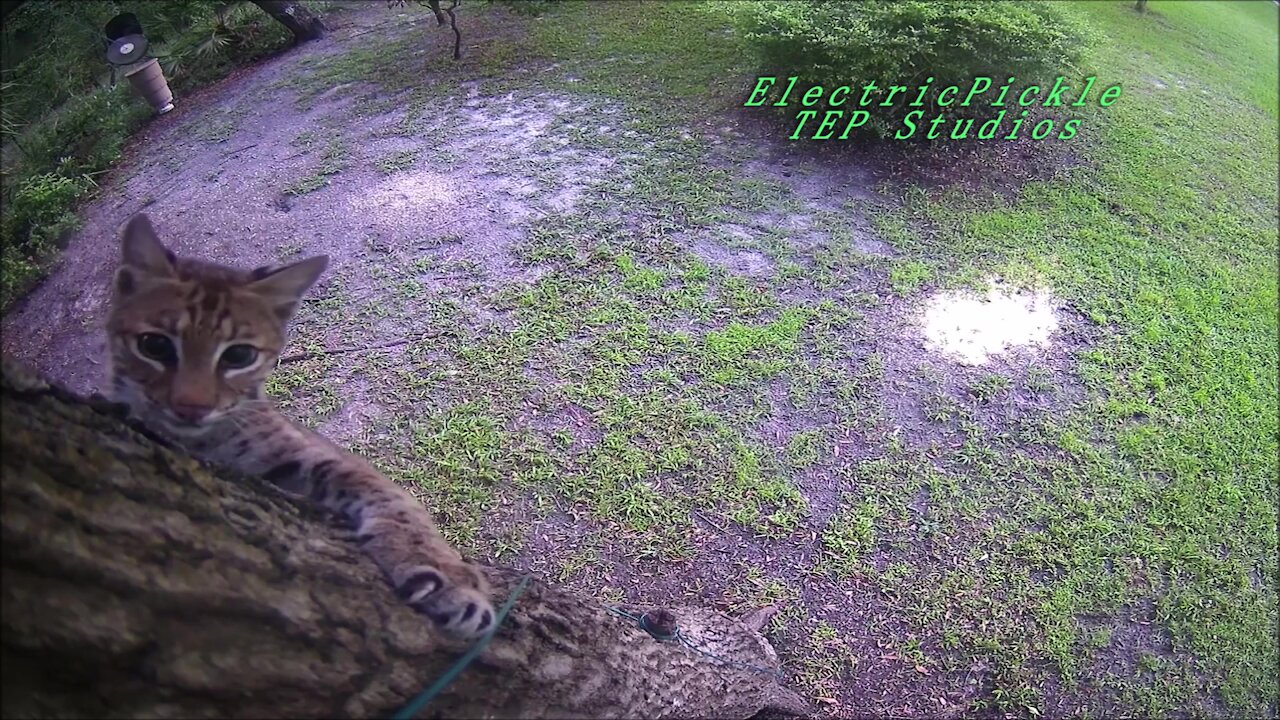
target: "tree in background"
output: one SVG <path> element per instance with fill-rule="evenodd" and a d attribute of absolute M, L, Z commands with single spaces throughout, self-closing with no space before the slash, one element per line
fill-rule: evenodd
<path fill-rule="evenodd" d="M 295 44 L 321 38 L 327 29 L 320 16 L 311 12 L 305 4 L 296 0 L 253 0 L 251 1 L 269 15 L 287 27 L 294 36 Z"/>
<path fill-rule="evenodd" d="M 453 52 L 453 59 L 458 61 L 461 57 L 461 33 L 457 26 L 456 9 L 460 0 L 450 0 L 451 4 L 447 7 L 442 7 L 441 0 L 417 0 L 418 4 L 428 6 L 436 17 L 438 26 L 444 27 L 446 15 L 449 19 L 450 26 L 455 36 L 455 40 Z M 408 0 L 388 0 L 388 7 L 403 7 L 407 5 Z"/>

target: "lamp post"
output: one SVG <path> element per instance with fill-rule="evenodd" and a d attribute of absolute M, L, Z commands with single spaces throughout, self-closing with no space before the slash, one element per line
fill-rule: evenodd
<path fill-rule="evenodd" d="M 132 13 L 122 13 L 109 20 L 104 30 L 108 43 L 106 54 L 107 60 L 114 68 L 122 68 L 133 89 L 146 100 L 157 114 L 165 114 L 173 109 L 173 95 L 169 88 L 161 66 L 157 60 L 146 55 L 148 44 L 140 24 Z"/>

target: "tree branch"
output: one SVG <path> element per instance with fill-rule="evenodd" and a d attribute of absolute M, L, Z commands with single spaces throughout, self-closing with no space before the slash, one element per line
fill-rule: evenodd
<path fill-rule="evenodd" d="M 322 38 L 327 30 L 322 18 L 309 10 L 305 4 L 296 0 L 249 0 L 279 22 L 287 27 L 293 35 L 295 44 Z"/>
<path fill-rule="evenodd" d="M 0 525 L 3 541 L 0 658 L 0 710 L 6 716 L 219 717 L 386 716 L 445 672 L 468 647 L 435 635 L 431 624 L 398 601 L 375 566 L 359 551 L 351 533 L 323 512 L 254 478 L 222 476 L 121 419 L 118 406 L 84 400 L 6 362 L 0 387 Z M 801 707 L 769 676 L 746 667 L 778 668 L 769 642 L 740 622 L 703 608 L 668 608 L 682 635 L 702 650 L 658 640 L 589 599 L 575 596 L 534 579 L 490 644 L 425 710 L 425 715 L 459 717 L 749 717 L 764 708 Z M 505 597 L 520 574 L 512 569 L 490 569 L 497 597 Z"/>

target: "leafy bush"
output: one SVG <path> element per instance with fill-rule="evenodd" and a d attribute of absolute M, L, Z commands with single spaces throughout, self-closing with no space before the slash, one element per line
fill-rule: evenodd
<path fill-rule="evenodd" d="M 65 208 L 71 207 L 92 185 L 87 178 L 71 179 L 52 172 L 28 178 L 14 195 L 13 202 L 4 220 L 29 231 L 34 228 L 44 228 L 64 223 L 66 218 Z"/>
<path fill-rule="evenodd" d="M 561 0 L 490 0 L 490 2 L 496 2 L 509 8 L 517 13 L 536 16 L 541 14 L 553 6 L 552 3 L 557 3 Z"/>
<path fill-rule="evenodd" d="M 767 74 L 800 76 L 800 84 L 819 84 L 829 88 L 847 84 L 856 88 L 850 97 L 860 98 L 862 85 L 874 80 L 882 89 L 876 102 L 884 98 L 884 85 L 908 85 L 910 95 L 899 95 L 892 108 L 876 108 L 880 116 L 895 118 L 914 108 L 905 108 L 928 78 L 934 78 L 925 101 L 930 108 L 939 91 L 949 85 L 969 86 L 975 77 L 990 77 L 994 90 L 1010 76 L 1016 77 L 1015 88 L 1071 71 L 1094 38 L 1091 30 L 1067 10 L 1043 0 L 870 0 L 855 3 L 838 0 L 764 0 L 740 6 L 738 20 L 746 38 L 757 48 Z M 953 113 L 965 110 L 954 105 L 947 109 Z"/>
<path fill-rule="evenodd" d="M 134 12 L 150 41 L 149 54 L 159 58 L 175 93 L 221 78 L 238 66 L 288 46 L 293 37 L 285 27 L 248 2 L 228 3 L 215 0 L 153 0 L 146 2 L 59 2 L 52 0 L 30 0 L 6 19 L 0 53 L 4 102 L 0 109 L 0 135 L 4 139 L 3 174 L 0 188 L 0 303 L 6 304 L 33 282 L 64 231 L 75 225 L 74 209 L 96 186 L 95 178 L 116 164 L 126 138 L 151 115 L 145 102 L 131 94 L 127 80 L 118 76 L 114 87 L 105 57 L 106 41 L 101 29 L 117 12 Z"/>
<path fill-rule="evenodd" d="M 292 34 L 281 24 L 250 3 L 217 4 L 211 12 L 194 16 L 182 32 L 158 44 L 154 53 L 161 58 L 161 63 L 175 90 L 179 91 L 225 76 L 230 70 L 288 46 L 293 40 Z M 318 13 L 318 3 L 313 0 L 308 5 Z"/>
<path fill-rule="evenodd" d="M 78 220 L 71 209 L 92 185 L 90 178 L 71 179 L 52 172 L 28 178 L 14 193 L 0 219 L 0 230 L 5 238 L 25 237 L 27 242 L 22 245 L 5 242 L 0 260 L 5 270 L 0 276 L 0 294 L 7 299 L 21 289 L 38 271 L 42 258 L 55 244 L 63 233 L 78 227 Z"/>
<path fill-rule="evenodd" d="M 69 177 L 97 173 L 108 168 L 118 159 L 126 137 L 151 114 L 148 106 L 130 93 L 125 85 L 101 88 L 74 97 L 33 129 L 20 140 L 22 176 L 27 177 L 53 172 Z"/>
<path fill-rule="evenodd" d="M 0 299 L 7 303 L 38 276 L 38 270 L 62 234 L 76 225 L 75 206 L 97 186 L 94 178 L 109 169 L 119 158 L 127 136 L 151 114 L 144 102 L 132 97 L 124 86 L 100 89 L 74 97 L 19 140 L 9 139 L 20 155 L 12 170 L 6 173 L 2 187 L 4 212 L 0 212 L 0 246 L 4 247 L 0 261 Z"/>

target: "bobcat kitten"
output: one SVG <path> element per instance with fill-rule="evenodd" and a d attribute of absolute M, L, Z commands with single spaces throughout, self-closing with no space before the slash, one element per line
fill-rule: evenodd
<path fill-rule="evenodd" d="M 263 386 L 285 343 L 287 325 L 304 293 L 325 270 L 329 259 L 322 255 L 284 266 L 247 271 L 174 255 L 159 240 L 148 218 L 140 213 L 130 220 L 123 233 L 121 265 L 116 273 L 107 324 L 111 393 L 146 424 L 202 460 L 268 479 L 288 492 L 304 495 L 347 518 L 357 529 L 359 541 L 388 577 L 400 596 L 450 634 L 469 638 L 486 632 L 494 621 L 486 578 L 443 539 L 426 508 L 363 460 L 281 415 L 266 397 Z"/>

